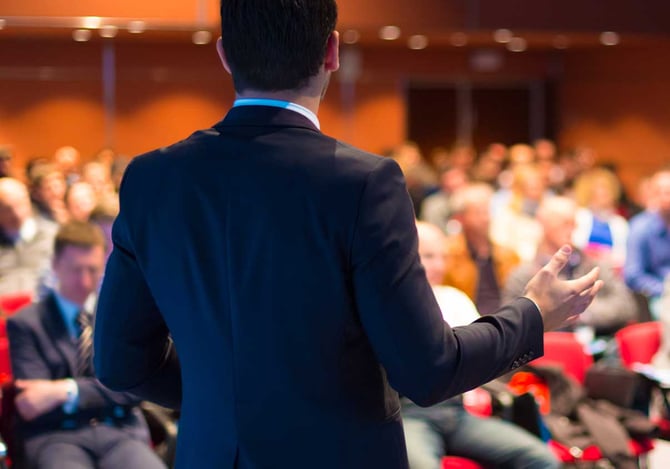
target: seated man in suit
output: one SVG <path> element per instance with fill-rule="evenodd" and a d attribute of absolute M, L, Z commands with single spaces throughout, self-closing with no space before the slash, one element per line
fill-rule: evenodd
<path fill-rule="evenodd" d="M 442 457 L 448 454 L 467 457 L 478 462 L 498 468 L 529 468 L 546 469 L 557 468 L 559 464 L 549 447 L 536 437 L 518 426 L 495 417 L 481 418 L 471 415 L 465 409 L 460 395 L 428 408 L 421 408 L 405 397 L 402 401 L 402 414 L 409 461 L 411 469 L 439 469 Z M 421 222 L 417 224 L 420 258 L 429 282 L 434 290 L 445 320 L 453 327 L 466 325 L 477 319 L 479 315 L 472 301 L 461 291 L 452 287 L 439 285 L 445 273 L 445 237 L 437 226 Z"/>
<path fill-rule="evenodd" d="M 17 430 L 24 441 L 25 457 L 29 467 L 48 468 L 160 468 L 165 467 L 148 445 L 148 429 L 139 409 L 137 399 L 128 394 L 113 392 L 103 387 L 93 374 L 91 363 L 91 317 L 82 306 L 98 285 L 104 266 L 104 236 L 99 228 L 88 223 L 69 222 L 60 229 L 55 240 L 53 270 L 58 281 L 58 288 L 44 299 L 27 307 L 8 320 L 11 362 L 17 389 L 15 403 L 18 416 Z"/>

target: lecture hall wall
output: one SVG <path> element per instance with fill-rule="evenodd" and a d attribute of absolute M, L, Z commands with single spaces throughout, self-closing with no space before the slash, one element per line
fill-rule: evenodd
<path fill-rule="evenodd" d="M 629 186 L 670 158 L 670 89 L 667 85 L 670 63 L 662 59 L 668 54 L 668 41 L 645 47 L 599 47 L 559 51 L 531 49 L 521 54 L 505 53 L 503 66 L 494 75 L 470 70 L 467 50 L 454 48 L 414 51 L 394 46 L 361 47 L 362 73 L 354 85 L 343 84 L 336 75 L 320 112 L 323 131 L 373 152 L 382 152 L 406 138 L 406 84 L 414 79 L 448 82 L 466 78 L 474 81 L 551 80 L 556 84 L 557 136 L 560 146 L 592 145 L 601 159 L 618 163 Z M 13 144 L 19 162 L 36 155 L 49 155 L 60 145 L 71 144 L 79 148 L 85 157 L 94 153 L 109 140 L 117 151 L 131 156 L 188 136 L 191 131 L 217 123 L 233 101 L 231 80 L 220 67 L 213 45 L 197 46 L 187 41 L 123 39 L 115 42 L 116 78 L 113 122 L 106 122 L 101 72 L 103 51 L 106 43 L 98 39 L 83 44 L 47 35 L 31 37 L 4 37 L 0 30 L 0 142 Z M 139 16 L 187 19 L 195 10 L 190 2 L 162 2 L 162 9 L 146 8 L 149 2 L 89 0 L 85 9 L 80 2 L 26 0 L 3 5 L 2 15 L 78 15 L 123 16 L 118 10 Z M 369 0 L 367 9 L 356 10 L 357 25 L 373 24 L 378 0 Z M 209 1 L 196 13 L 207 18 L 216 18 L 216 4 Z M 350 2 L 341 2 L 341 17 L 354 16 Z M 428 10 L 437 4 L 437 0 L 418 2 Z M 407 14 L 400 5 L 391 13 L 400 17 Z M 458 16 L 462 11 L 442 11 L 442 16 Z"/>

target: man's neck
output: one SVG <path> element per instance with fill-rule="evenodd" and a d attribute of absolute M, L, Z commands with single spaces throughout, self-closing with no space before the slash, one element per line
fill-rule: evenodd
<path fill-rule="evenodd" d="M 289 91 L 278 91 L 274 92 L 250 90 L 246 90 L 236 94 L 236 99 L 267 99 L 291 102 L 304 107 L 316 114 L 318 113 L 320 101 L 320 97 L 315 97 L 306 95 L 299 92 Z"/>

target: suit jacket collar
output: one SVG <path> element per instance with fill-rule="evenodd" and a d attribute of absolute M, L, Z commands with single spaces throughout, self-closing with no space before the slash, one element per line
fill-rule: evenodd
<path fill-rule="evenodd" d="M 255 105 L 251 106 L 240 106 L 231 108 L 225 118 L 213 127 L 221 132 L 227 128 L 243 126 L 246 127 L 287 127 L 302 128 L 318 132 L 320 132 L 308 118 L 294 111 L 272 106 Z"/>
<path fill-rule="evenodd" d="M 63 320 L 62 314 L 60 310 L 53 294 L 49 294 L 41 304 L 40 315 L 45 330 L 53 342 L 56 348 L 70 368 L 70 374 L 73 375 L 76 369 L 77 353 L 77 348 L 72 339 Z"/>

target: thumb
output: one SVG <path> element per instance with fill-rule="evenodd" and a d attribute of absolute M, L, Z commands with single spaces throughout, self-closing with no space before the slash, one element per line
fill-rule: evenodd
<path fill-rule="evenodd" d="M 555 276 L 564 268 L 567 263 L 572 252 L 572 247 L 566 244 L 561 247 L 552 257 L 550 261 L 545 265 L 544 270 L 549 272 Z"/>

